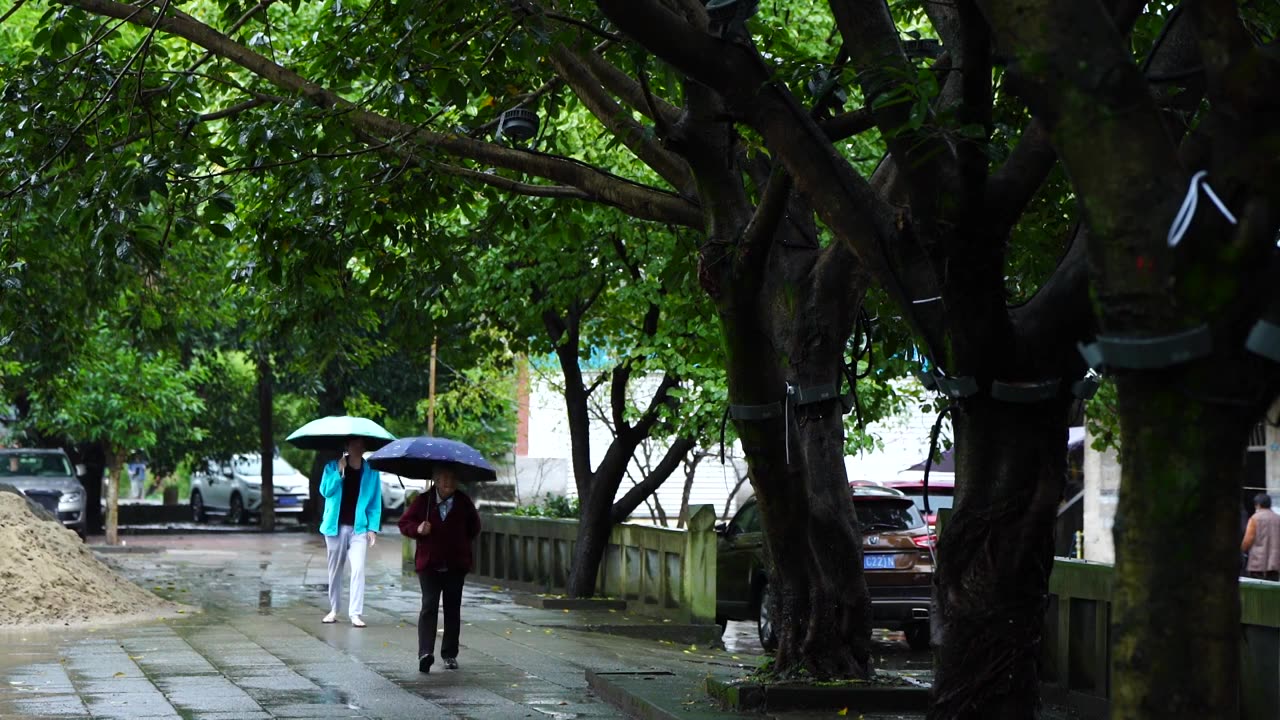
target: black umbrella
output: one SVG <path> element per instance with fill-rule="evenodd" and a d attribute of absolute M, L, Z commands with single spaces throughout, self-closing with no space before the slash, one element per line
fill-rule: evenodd
<path fill-rule="evenodd" d="M 439 437 L 419 436 L 397 439 L 369 456 L 367 461 L 375 469 L 413 478 L 433 478 L 436 467 L 449 466 L 461 482 L 487 482 L 496 481 L 496 470 L 477 450 L 464 443 Z"/>

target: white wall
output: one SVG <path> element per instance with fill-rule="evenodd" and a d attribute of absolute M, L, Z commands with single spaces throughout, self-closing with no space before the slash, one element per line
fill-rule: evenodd
<path fill-rule="evenodd" d="M 1084 466 L 1085 490 L 1083 514 L 1085 559 L 1098 562 L 1114 563 L 1114 546 L 1112 532 L 1118 502 L 1121 477 L 1121 467 L 1116 450 L 1099 451 L 1092 448 L 1093 437 L 1086 432 L 1084 452 Z"/>
<path fill-rule="evenodd" d="M 883 482 L 897 479 L 899 473 L 927 458 L 930 441 L 930 432 L 937 416 L 934 412 L 921 410 L 918 403 L 912 401 L 907 409 L 899 414 L 868 425 L 868 431 L 880 438 L 883 447 L 876 451 L 847 456 L 845 464 L 850 481 L 861 480 Z M 896 381 L 899 392 L 919 394 L 922 389 L 918 381 L 913 378 Z M 944 420 L 940 435 L 939 448 L 943 447 L 941 439 L 952 437 L 950 418 Z"/>
<path fill-rule="evenodd" d="M 517 457 L 514 477 L 518 499 L 528 504 L 549 493 L 577 497 L 577 489 L 572 475 L 571 442 L 564 399 L 557 386 L 563 379 L 532 370 L 530 374 L 530 392 L 528 432 L 528 457 Z M 696 469 L 689 504 L 711 504 L 722 514 L 739 474 L 746 474 L 745 462 L 733 447 L 727 449 L 725 466 L 719 465 L 718 448 L 706 448 L 705 452 L 716 452 L 716 457 L 703 459 Z M 613 438 L 609 425 L 603 418 L 608 416 L 607 409 L 603 408 L 593 413 L 589 431 L 592 468 L 601 462 Z M 656 492 L 658 500 L 673 524 L 679 512 L 685 476 L 681 467 Z M 641 376 L 632 383 L 632 403 L 645 404 L 653 395 L 660 380 L 659 376 Z M 650 441 L 651 465 L 656 465 L 668 447 L 664 442 Z M 633 460 L 630 475 L 638 481 L 643 475 L 643 463 Z M 642 504 L 632 516 L 638 520 L 649 520 L 650 508 Z M 731 514 L 750 493 L 740 494 L 730 505 Z M 625 478 L 616 498 L 621 498 L 633 485 Z M 601 403 L 608 401 L 607 388 L 595 392 Z"/>
<path fill-rule="evenodd" d="M 533 370 L 530 374 L 530 392 L 528 434 L 528 456 L 517 458 L 513 477 L 520 500 L 526 504 L 547 493 L 577 496 L 571 468 L 571 444 L 564 399 L 557 387 L 562 378 Z M 919 410 L 913 401 L 909 409 L 900 415 L 871 424 L 870 430 L 881 438 L 884 449 L 845 458 L 850 481 L 861 479 L 884 481 L 895 479 L 899 472 L 924 459 L 928 452 L 929 434 L 936 414 Z M 726 462 L 721 466 L 718 446 L 702 449 L 715 455 L 702 459 L 697 468 L 690 496 L 690 504 L 711 504 L 722 514 L 728 503 L 730 516 L 751 493 L 750 483 L 745 483 L 731 501 L 729 496 L 739 477 L 746 475 L 746 465 L 737 444 L 726 448 Z M 679 510 L 684 481 L 683 467 L 671 476 L 657 492 L 658 501 L 673 522 Z M 590 434 L 592 467 L 601 461 L 613 437 L 606 422 L 593 412 Z M 633 385 L 633 401 L 646 402 L 656 388 L 659 377 L 638 377 Z M 667 447 L 660 442 L 653 442 L 651 464 L 656 464 Z M 649 520 L 650 508 L 642 504 L 632 516 L 638 520 Z M 917 380 L 901 380 L 903 392 L 919 387 Z M 638 479 L 642 474 L 641 463 L 632 462 L 632 476 Z M 633 483 L 625 479 L 617 497 L 623 496 Z M 950 436 L 950 421 L 944 423 L 943 434 Z M 597 391 L 601 402 L 607 402 L 607 392 Z"/>

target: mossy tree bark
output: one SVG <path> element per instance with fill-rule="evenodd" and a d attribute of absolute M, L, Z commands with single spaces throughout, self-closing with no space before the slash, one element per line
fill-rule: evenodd
<path fill-rule="evenodd" d="M 1066 471 L 1067 402 L 1059 399 L 1031 405 L 1009 405 L 981 399 L 966 404 L 954 413 L 956 473 L 963 480 L 957 488 L 954 513 L 944 526 L 936 572 L 933 620 L 937 662 L 931 718 L 1016 719 L 1032 717 L 1039 700 L 1038 655 L 1047 602 L 1046 587 L 1053 562 L 1053 529 Z"/>
<path fill-rule="evenodd" d="M 1239 687 L 1238 488 L 1247 433 L 1277 393 L 1277 364 L 1248 353 L 1244 342 L 1259 315 L 1274 313 L 1277 282 L 1275 246 L 1280 214 L 1280 110 L 1268 89 L 1280 85 L 1280 62 L 1254 40 L 1233 3 L 1189 1 L 1171 15 L 1163 46 L 1183 49 L 1176 92 L 1153 92 L 1133 60 L 1127 43 L 1095 5 L 1038 0 L 981 0 L 980 4 L 1008 56 L 1010 83 L 1044 122 L 1072 179 L 1088 228 L 1092 281 L 1102 332 L 1122 338 L 1169 337 L 1203 325 L 1212 333 L 1212 348 L 1180 356 L 1154 354 L 1135 367 L 1116 359 L 1123 485 L 1115 524 L 1117 585 L 1112 608 L 1112 717 L 1128 719 L 1235 717 Z M 1167 234 L 1191 187 L 1202 202 L 1182 233 Z M 1201 167 L 1237 223 L 1204 199 L 1192 176 Z"/>
<path fill-rule="evenodd" d="M 1254 419 L 1240 409 L 1197 402 L 1180 391 L 1175 378 L 1157 376 L 1124 378 L 1120 387 L 1122 481 L 1114 535 L 1117 555 L 1112 625 L 1113 705 L 1124 708 L 1126 718 L 1238 717 L 1240 610 L 1238 599 L 1239 551 L 1239 497 L 1246 441 Z"/>
<path fill-rule="evenodd" d="M 949 140 L 941 118 L 954 117 L 968 126 L 989 128 L 992 122 L 991 43 L 989 29 L 971 3 L 933 4 L 949 55 L 936 65 L 945 85 L 921 124 L 906 103 L 885 103 L 834 117 L 804 104 L 778 79 L 746 33 L 731 27 L 719 37 L 705 31 L 705 18 L 690 10 L 683 15 L 655 0 L 600 0 L 599 5 L 618 27 L 724 103 L 726 113 L 758 131 L 773 158 L 822 221 L 889 295 L 919 335 L 934 365 L 953 377 L 972 377 L 979 394 L 959 400 L 960 411 L 1015 430 L 1029 413 L 1037 419 L 1029 448 L 1015 458 L 979 430 L 958 436 L 958 454 L 976 459 L 960 469 L 959 484 L 975 490 L 953 519 L 972 541 L 996 544 L 1029 532 L 1027 551 L 975 569 L 959 563 L 954 575 L 940 575 L 938 591 L 953 600 L 939 618 L 941 642 L 956 644 L 938 656 L 952 666 L 939 675 L 938 695 L 951 703 L 934 717 L 979 717 L 990 707 L 1007 716 L 1032 717 L 1038 702 L 1034 684 L 1011 691 L 999 672 L 1014 664 L 1017 677 L 1034 678 L 1038 634 L 1027 635 L 1028 619 L 1041 609 L 1049 574 L 1040 549 L 1051 547 L 1052 522 L 1004 528 L 992 520 L 1003 501 L 984 487 L 1016 489 L 1017 511 L 1043 518 L 1041 493 L 1051 493 L 1058 482 L 1040 470 L 1065 463 L 1067 387 L 1085 371 L 1073 345 L 1087 335 L 1090 320 L 1082 251 L 1068 253 L 1034 301 L 1016 309 L 1007 306 L 1005 261 L 1010 232 L 1055 163 L 1043 126 L 1031 124 L 1005 165 L 989 170 L 985 139 Z M 831 2 L 831 8 L 865 98 L 912 92 L 899 84 L 916 73 L 887 9 L 878 3 Z M 890 156 L 872 178 L 857 173 L 837 146 L 844 133 L 875 125 L 888 140 Z M 1020 625 L 988 628 L 1002 647 L 1020 647 L 1009 659 L 973 652 L 976 635 L 948 631 L 987 619 L 987 607 L 1012 604 Z M 986 396 L 993 382 L 1052 385 L 1042 409 L 995 403 Z M 983 551 L 956 542 L 957 557 Z M 1019 585 L 1017 599 L 1000 597 L 1005 587 Z M 985 574 L 986 582 L 966 584 L 965 579 Z M 1019 468 L 1034 470 L 1033 478 L 1018 477 Z M 997 470 L 997 477 L 972 475 Z M 744 438 L 752 431 L 739 423 Z"/>

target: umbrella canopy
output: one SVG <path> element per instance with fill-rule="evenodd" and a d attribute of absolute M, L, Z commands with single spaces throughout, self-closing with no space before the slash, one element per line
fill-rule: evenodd
<path fill-rule="evenodd" d="M 496 470 L 477 450 L 464 443 L 439 437 L 418 436 L 398 439 L 369 456 L 368 461 L 373 468 L 407 477 L 418 478 L 431 478 L 437 466 L 450 466 L 462 482 L 488 482 L 496 480 Z"/>
<path fill-rule="evenodd" d="M 348 416 L 331 416 L 311 421 L 295 431 L 285 440 L 300 449 L 313 450 L 342 450 L 348 438 L 354 436 L 363 438 L 368 449 L 375 450 L 395 440 L 394 436 L 378 424 L 365 418 Z"/>

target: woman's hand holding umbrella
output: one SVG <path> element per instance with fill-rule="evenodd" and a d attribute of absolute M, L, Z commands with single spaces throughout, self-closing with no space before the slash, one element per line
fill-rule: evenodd
<path fill-rule="evenodd" d="M 431 531 L 431 525 L 429 521 L 424 521 L 420 523 L 417 529 L 420 535 L 429 535 Z"/>

